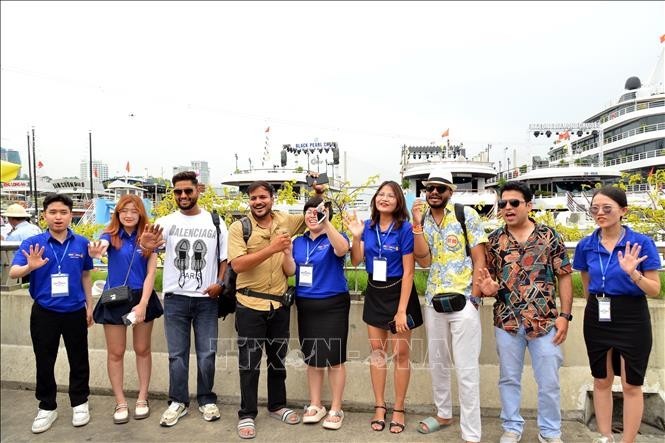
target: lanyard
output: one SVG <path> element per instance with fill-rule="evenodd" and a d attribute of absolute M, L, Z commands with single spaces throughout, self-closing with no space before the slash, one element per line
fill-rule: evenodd
<path fill-rule="evenodd" d="M 52 244 L 49 243 L 53 252 L 54 256 L 55 256 L 58 267 L 58 272 L 60 275 L 61 271 L 61 264 L 63 259 L 65 258 L 68 248 L 71 239 L 67 239 L 65 243 L 65 248 L 63 254 L 61 258 L 59 258 Z"/>
<path fill-rule="evenodd" d="M 598 235 L 597 250 L 600 267 L 602 280 L 602 292 L 604 297 L 605 289 L 605 281 L 606 273 L 609 268 L 610 263 L 613 256 L 614 250 L 619 243 L 623 240 L 625 234 L 625 230 L 622 226 L 621 234 L 614 248 L 610 253 L 609 258 L 604 266 L 600 253 L 600 231 Z"/>
<path fill-rule="evenodd" d="M 375 227 L 375 229 L 377 237 L 377 241 L 379 245 L 379 258 L 383 257 L 382 256 L 382 253 L 383 245 L 380 238 L 379 227 L 379 223 L 377 223 Z M 394 225 L 394 220 L 390 225 L 388 230 L 386 234 L 385 235 L 387 239 L 392 230 Z"/>
<path fill-rule="evenodd" d="M 310 254 L 310 249 L 309 245 L 310 241 L 306 241 L 306 259 L 305 264 L 309 264 Z M 322 241 L 328 238 L 324 236 L 319 239 L 314 246 L 313 249 L 312 254 L 322 242 Z"/>

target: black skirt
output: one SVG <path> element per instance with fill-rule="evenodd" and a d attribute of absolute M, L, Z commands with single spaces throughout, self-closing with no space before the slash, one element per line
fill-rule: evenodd
<path fill-rule="evenodd" d="M 93 316 L 95 323 L 102 324 L 123 325 L 122 316 L 128 313 L 140 302 L 142 294 L 142 289 L 132 289 L 130 300 L 126 303 L 113 306 L 102 305 L 99 300 L 96 305 L 93 312 Z M 145 318 L 144 322 L 149 322 L 162 316 L 164 311 L 161 303 L 154 289 L 150 296 L 146 310 Z"/>
<path fill-rule="evenodd" d="M 299 340 L 305 363 L 310 366 L 317 367 L 326 367 L 335 366 L 345 362 L 347 357 L 347 341 L 349 324 L 350 294 L 346 292 L 322 299 L 315 299 L 296 297 L 296 302 L 298 317 Z"/>
<path fill-rule="evenodd" d="M 598 317 L 598 302 L 595 295 L 590 295 L 585 310 L 583 332 L 592 374 L 594 378 L 602 379 L 607 377 L 606 363 L 608 350 L 613 349 L 612 358 L 613 373 L 617 376 L 621 375 L 620 357 L 624 358 L 626 369 L 626 380 L 630 385 L 639 386 L 643 385 L 652 345 L 652 330 L 647 301 L 645 297 L 623 296 L 611 296 L 611 322 L 599 322 Z"/>
<path fill-rule="evenodd" d="M 393 320 L 398 308 L 401 292 L 401 277 L 388 278 L 386 282 L 378 282 L 372 280 L 372 275 L 368 273 L 368 281 L 363 310 L 363 321 L 372 326 L 382 329 L 389 329 L 388 323 Z M 412 316 L 415 325 L 410 329 L 414 329 L 423 324 L 422 312 L 415 286 L 413 284 L 407 307 L 407 314 Z"/>

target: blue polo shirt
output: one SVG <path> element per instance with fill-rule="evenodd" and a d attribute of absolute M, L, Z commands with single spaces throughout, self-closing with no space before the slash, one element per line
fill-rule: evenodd
<path fill-rule="evenodd" d="M 373 259 L 380 256 L 387 259 L 387 277 L 402 277 L 404 272 L 402 261 L 402 256 L 413 253 L 414 245 L 414 237 L 412 231 L 412 225 L 409 221 L 404 221 L 399 229 L 393 226 L 385 231 L 380 231 L 379 225 L 371 226 L 371 220 L 366 220 L 364 230 L 361 238 L 364 243 L 364 248 L 365 264 L 368 275 L 373 273 Z M 381 249 L 379 245 L 380 238 Z"/>
<path fill-rule="evenodd" d="M 345 256 L 339 257 L 335 254 L 334 249 L 325 233 L 321 234 L 314 240 L 310 239 L 310 233 L 308 232 L 293 241 L 293 254 L 296 265 L 296 295 L 303 298 L 322 299 L 338 294 L 348 292 L 347 282 L 344 273 L 344 264 Z M 303 264 L 313 265 L 313 277 L 312 286 L 299 286 L 300 266 Z M 348 237 L 342 233 L 343 237 L 348 241 Z"/>
<path fill-rule="evenodd" d="M 143 256 L 141 248 L 136 244 L 137 238 L 137 233 L 136 229 L 130 236 L 123 228 L 118 232 L 122 242 L 120 249 L 116 249 L 111 243 L 111 235 L 107 233 L 102 234 L 99 239 L 109 241 L 109 246 L 107 251 L 108 257 L 108 276 L 106 282 L 105 288 L 123 286 L 127 276 L 127 286 L 135 290 L 142 289 L 146 278 L 148 258 Z M 127 273 L 131 261 L 131 270 Z M 132 254 L 134 254 L 134 258 L 132 263 Z"/>
<path fill-rule="evenodd" d="M 27 259 L 21 252 L 22 250 L 29 254 L 30 246 L 37 245 L 45 247 L 42 257 L 48 258 L 48 262 L 40 268 L 33 270 L 30 274 L 30 286 L 29 291 L 33 299 L 42 307 L 50 310 L 63 313 L 68 312 L 73 312 L 85 307 L 85 294 L 81 280 L 83 272 L 93 269 L 93 263 L 91 258 L 88 254 L 88 240 L 84 237 L 75 234 L 68 228 L 66 241 L 62 243 L 52 237 L 49 231 L 30 237 L 22 242 L 14 257 L 12 264 L 22 266 L 27 264 Z M 60 272 L 68 275 L 68 295 L 63 297 L 51 297 L 51 274 L 58 274 L 58 263 L 60 263 Z"/>
<path fill-rule="evenodd" d="M 644 296 L 643 292 L 620 267 L 617 255 L 618 251 L 625 252 L 626 242 L 630 242 L 631 246 L 636 243 L 641 245 L 640 257 L 646 255 L 647 259 L 638 265 L 637 269 L 641 272 L 652 270 L 659 270 L 661 266 L 661 261 L 654 240 L 647 236 L 636 232 L 624 225 L 625 232 L 624 236 L 611 253 L 606 250 L 600 243 L 600 227 L 591 234 L 580 241 L 576 248 L 573 261 L 573 268 L 582 272 L 587 272 L 589 276 L 589 294 L 600 294 L 605 293 L 606 296 Z M 604 291 L 602 284 L 603 269 L 605 273 L 605 286 Z"/>

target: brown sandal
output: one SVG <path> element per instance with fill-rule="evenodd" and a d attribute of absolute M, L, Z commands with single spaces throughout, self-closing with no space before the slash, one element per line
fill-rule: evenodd
<path fill-rule="evenodd" d="M 379 419 L 373 420 L 370 422 L 371 428 L 373 431 L 377 431 L 377 432 L 385 430 L 384 429 L 386 424 L 385 421 L 385 412 L 384 414 L 384 419 Z M 374 406 L 375 409 L 383 409 L 387 414 L 387 409 L 385 405 L 385 404 L 382 406 Z M 378 425 L 379 427 L 380 428 L 375 428 L 374 425 Z"/>

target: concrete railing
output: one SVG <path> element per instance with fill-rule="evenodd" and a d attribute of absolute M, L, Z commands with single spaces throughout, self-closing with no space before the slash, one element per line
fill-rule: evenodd
<path fill-rule="evenodd" d="M 25 289 L 2 292 L 0 311 L 1 315 L 1 362 L 0 379 L 4 382 L 34 387 L 35 373 L 34 357 L 29 330 L 30 311 L 33 302 Z M 566 417 L 582 419 L 593 383 L 588 364 L 582 331 L 585 300 L 575 299 L 573 309 L 574 319 L 571 323 L 567 340 L 563 345 L 564 363 L 561 369 L 561 407 Z M 344 396 L 346 405 L 350 408 L 371 409 L 372 399 L 368 360 L 369 350 L 366 327 L 362 319 L 363 301 L 353 300 L 350 311 L 347 370 L 347 383 Z M 233 314 L 220 323 L 217 360 L 215 391 L 230 403 L 239 403 L 239 383 L 236 338 Z M 499 371 L 494 335 L 491 299 L 480 308 L 482 326 L 481 375 L 481 407 L 493 413 L 501 407 L 497 388 Z M 431 380 L 427 364 L 427 350 L 425 328 L 420 326 L 413 334 L 411 357 L 413 368 L 406 403 L 411 410 L 430 410 L 432 403 Z M 662 398 L 665 394 L 665 300 L 648 300 L 653 327 L 653 349 L 649 363 L 644 389 L 645 393 L 656 393 Z M 292 404 L 306 403 L 308 396 L 306 370 L 299 352 L 295 306 L 292 312 L 290 349 L 287 360 L 288 375 L 287 384 L 289 399 Z M 153 368 L 150 392 L 163 398 L 168 392 L 168 358 L 162 317 L 155 322 L 152 338 Z M 91 370 L 90 384 L 93 390 L 108 393 L 110 389 L 106 368 L 106 350 L 103 327 L 95 324 L 89 331 L 89 343 Z M 522 408 L 535 410 L 537 406 L 537 388 L 533 380 L 531 367 L 524 367 Z M 125 360 L 125 387 L 130 392 L 135 391 L 138 385 L 131 339 L 128 339 L 128 349 Z M 68 367 L 65 350 L 61 347 L 56 366 L 56 379 L 61 387 L 68 384 Z M 196 360 L 193 354 L 190 360 L 190 392 L 194 393 L 196 385 Z M 387 392 L 388 403 L 393 399 L 392 376 L 388 376 Z M 262 376 L 259 396 L 265 401 L 266 389 L 266 376 Z M 453 381 L 453 398 L 457 399 L 456 383 Z M 618 377 L 614 389 L 621 390 Z M 329 391 L 324 391 L 324 398 L 329 401 Z M 528 357 L 525 365 L 531 365 Z"/>

